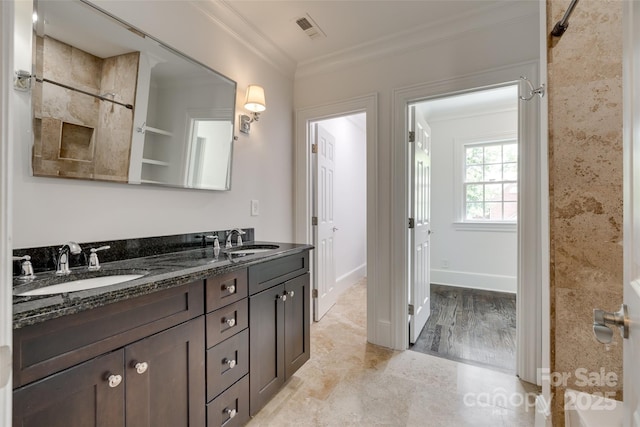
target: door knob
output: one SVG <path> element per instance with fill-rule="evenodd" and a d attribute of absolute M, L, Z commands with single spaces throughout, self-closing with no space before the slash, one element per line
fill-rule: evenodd
<path fill-rule="evenodd" d="M 594 309 L 593 314 L 593 329 L 596 339 L 603 344 L 609 344 L 613 337 L 613 331 L 609 326 L 616 326 L 618 327 L 622 337 L 626 339 L 629 335 L 629 319 L 626 305 L 622 303 L 620 310 L 616 312 L 608 312 L 598 309 Z"/>

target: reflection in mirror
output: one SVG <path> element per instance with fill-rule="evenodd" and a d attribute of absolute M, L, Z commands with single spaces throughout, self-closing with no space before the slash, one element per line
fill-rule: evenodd
<path fill-rule="evenodd" d="M 34 41 L 35 84 L 32 92 L 34 139 L 32 162 L 34 175 L 108 181 L 135 184 L 156 184 L 176 187 L 225 190 L 230 188 L 236 86 L 234 82 L 86 3 L 72 0 L 40 0 L 34 6 L 37 12 Z"/>

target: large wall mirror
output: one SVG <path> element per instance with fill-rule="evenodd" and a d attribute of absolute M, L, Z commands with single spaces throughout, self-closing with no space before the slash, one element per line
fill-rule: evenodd
<path fill-rule="evenodd" d="M 34 79 L 32 93 L 34 140 L 32 159 L 34 176 L 58 177 L 215 190 L 230 190 L 236 87 L 236 83 L 205 66 L 175 51 L 166 45 L 83 1 L 69 0 L 39 0 L 34 3 Z"/>

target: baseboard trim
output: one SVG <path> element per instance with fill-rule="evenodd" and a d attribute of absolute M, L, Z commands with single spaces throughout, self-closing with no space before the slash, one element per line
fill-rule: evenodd
<path fill-rule="evenodd" d="M 365 263 L 361 265 L 341 276 L 336 279 L 336 286 L 341 292 L 347 289 L 351 286 L 355 284 L 362 279 L 367 276 L 367 264 Z"/>
<path fill-rule="evenodd" d="M 517 277 L 513 276 L 495 275 L 444 270 L 431 269 L 431 283 L 445 285 L 502 292 L 517 293 Z"/>

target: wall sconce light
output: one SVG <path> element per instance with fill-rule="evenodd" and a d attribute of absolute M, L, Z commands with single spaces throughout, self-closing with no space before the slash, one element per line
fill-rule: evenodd
<path fill-rule="evenodd" d="M 259 120 L 259 114 L 266 109 L 266 104 L 265 99 L 264 88 L 258 85 L 249 85 L 247 89 L 244 108 L 252 112 L 252 117 L 245 115 L 240 115 L 240 124 L 239 131 L 249 135 L 251 123 Z"/>

